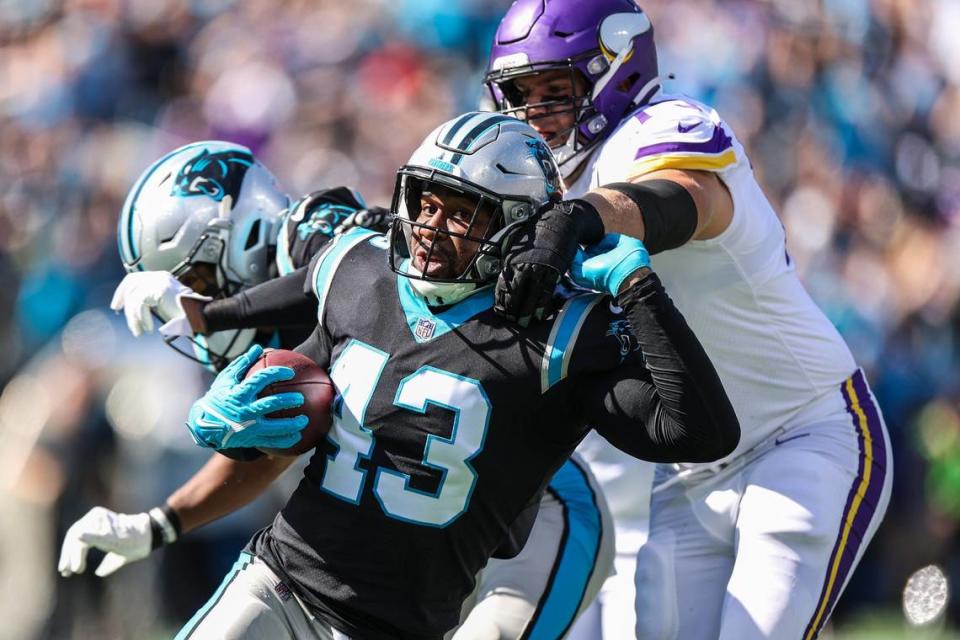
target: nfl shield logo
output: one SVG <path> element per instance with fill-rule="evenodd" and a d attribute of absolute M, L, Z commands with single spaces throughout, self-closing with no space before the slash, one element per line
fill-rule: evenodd
<path fill-rule="evenodd" d="M 284 602 L 288 601 L 291 597 L 292 593 L 287 585 L 282 582 L 278 582 L 275 586 L 275 590 L 279 598 Z"/>
<path fill-rule="evenodd" d="M 422 318 L 418 320 L 415 332 L 416 337 L 422 340 L 428 340 L 432 338 L 435 332 L 436 326 L 436 322 L 430 319 Z"/>

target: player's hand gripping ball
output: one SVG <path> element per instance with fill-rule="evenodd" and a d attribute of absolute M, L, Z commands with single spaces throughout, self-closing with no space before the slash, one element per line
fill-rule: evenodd
<path fill-rule="evenodd" d="M 331 423 L 330 409 L 335 395 L 335 387 L 326 372 L 310 358 L 297 352 L 280 349 L 266 349 L 263 354 L 250 368 L 246 374 L 247 378 L 268 367 L 275 366 L 290 367 L 294 372 L 294 378 L 269 384 L 258 395 L 262 397 L 283 393 L 300 392 L 304 398 L 304 404 L 295 408 L 282 410 L 266 414 L 266 418 L 281 418 L 306 415 L 309 423 L 300 432 L 300 440 L 295 444 L 286 448 L 273 448 L 257 447 L 264 452 L 271 455 L 296 456 L 310 451 L 319 445 L 329 430 Z"/>

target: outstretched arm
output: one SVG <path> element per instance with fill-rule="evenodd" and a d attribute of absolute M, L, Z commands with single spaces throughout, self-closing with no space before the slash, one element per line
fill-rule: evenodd
<path fill-rule="evenodd" d="M 296 458 L 287 456 L 265 456 L 249 462 L 240 462 L 215 454 L 197 473 L 170 495 L 166 502 L 179 518 L 182 534 L 229 514 L 245 506 L 264 493 L 271 483 L 287 469 Z"/>
<path fill-rule="evenodd" d="M 653 254 L 682 246 L 691 239 L 700 240 L 716 237 L 729 225 L 733 215 L 733 201 L 726 187 L 717 175 L 706 171 L 666 169 L 635 177 L 630 182 L 612 183 L 591 191 L 582 197 L 550 205 L 518 232 L 503 258 L 504 266 L 496 287 L 497 312 L 525 326 L 532 318 L 542 318 L 549 312 L 552 293 L 561 276 L 571 265 L 578 245 L 588 246 L 599 241 L 604 234 L 623 234 L 642 240 Z"/>
<path fill-rule="evenodd" d="M 308 273 L 308 266 L 304 266 L 286 275 L 265 282 L 245 290 L 231 297 L 207 302 L 187 300 L 182 305 L 193 330 L 197 333 L 207 334 L 232 329 L 268 327 L 310 326 L 316 324 L 317 299 L 304 289 Z"/>
<path fill-rule="evenodd" d="M 95 507 L 70 527 L 63 541 L 58 569 L 64 577 L 85 572 L 88 552 L 93 547 L 107 553 L 96 570 L 96 576 L 105 577 L 128 563 L 144 558 L 155 548 L 175 542 L 182 534 L 233 512 L 254 500 L 292 463 L 293 458 L 266 456 L 250 462 L 238 462 L 217 454 L 169 497 L 164 505 L 139 514 L 117 513 L 103 507 Z"/>

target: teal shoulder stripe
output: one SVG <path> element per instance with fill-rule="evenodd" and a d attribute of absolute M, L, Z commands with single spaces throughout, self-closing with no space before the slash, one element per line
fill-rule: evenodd
<path fill-rule="evenodd" d="M 596 293 L 584 293 L 571 298 L 565 303 L 555 319 L 545 350 L 541 368 L 541 391 L 544 393 L 567 376 L 570 360 L 582 325 L 593 308 L 604 296 Z"/>
<path fill-rule="evenodd" d="M 362 242 L 378 235 L 373 231 L 359 227 L 355 227 L 331 241 L 320 255 L 315 266 L 312 276 L 313 289 L 318 301 L 318 321 L 322 326 L 327 296 L 336 271 L 345 255 L 353 248 Z"/>
<path fill-rule="evenodd" d="M 279 275 L 286 275 L 295 270 L 292 261 L 290 254 L 289 229 L 288 226 L 292 209 L 288 208 L 282 219 L 277 240 L 276 263 Z"/>
<path fill-rule="evenodd" d="M 174 640 L 184 640 L 188 638 L 221 598 L 228 585 L 235 579 L 236 575 L 252 562 L 254 557 L 250 554 L 246 552 L 241 552 L 240 557 L 225 577 L 217 590 L 207 603 L 201 608 L 194 615 L 178 633 Z"/>
<path fill-rule="evenodd" d="M 416 294 L 408 277 L 397 274 L 397 283 L 398 295 L 408 328 L 417 343 L 426 343 L 448 333 L 482 312 L 493 307 L 494 301 L 494 292 L 492 286 L 487 286 L 473 293 L 463 300 L 438 313 L 434 313 L 426 303 L 422 296 Z M 407 265 L 403 263 L 401 270 L 405 269 Z"/>

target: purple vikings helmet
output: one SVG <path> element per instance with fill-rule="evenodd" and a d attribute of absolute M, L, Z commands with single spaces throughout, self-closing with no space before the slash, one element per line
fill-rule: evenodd
<path fill-rule="evenodd" d="M 491 52 L 488 70 L 485 80 L 500 111 L 521 117 L 526 117 L 526 108 L 547 107 L 551 116 L 568 110 L 575 112 L 575 122 L 562 144 L 552 149 L 565 176 L 570 175 L 593 148 L 605 139 L 629 113 L 652 98 L 660 89 L 653 28 L 648 18 L 632 0 L 516 0 L 500 23 Z M 517 77 L 564 69 L 569 70 L 572 80 L 578 72 L 586 82 L 586 95 L 527 104 L 514 82 Z"/>

